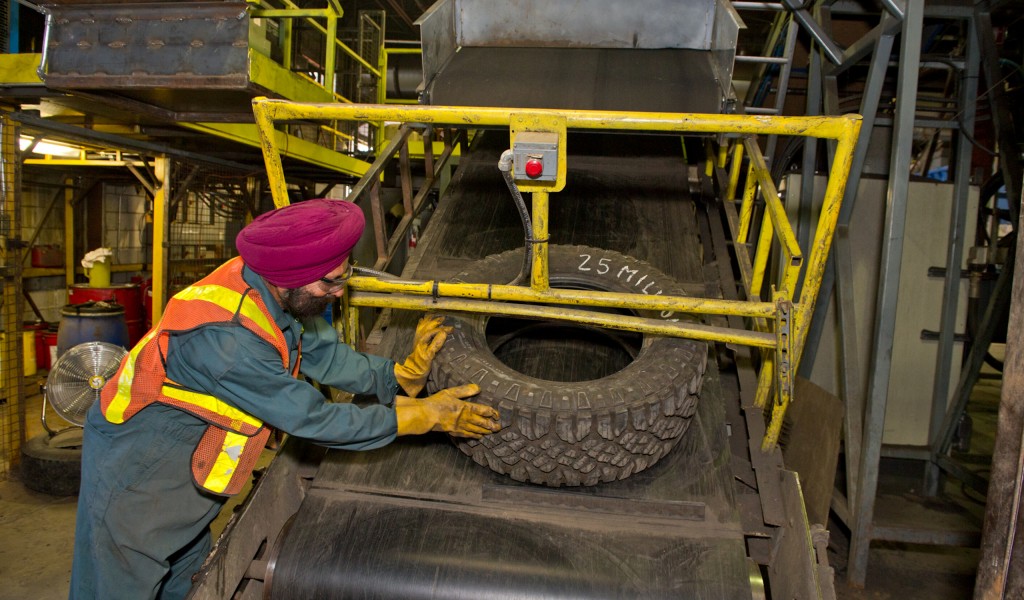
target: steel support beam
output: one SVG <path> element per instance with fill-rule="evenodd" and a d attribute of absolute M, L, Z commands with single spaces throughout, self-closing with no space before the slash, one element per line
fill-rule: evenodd
<path fill-rule="evenodd" d="M 961 370 L 961 376 L 956 389 L 953 402 L 947 410 L 939 433 L 932 442 L 932 456 L 943 457 L 949 452 L 960 415 L 966 408 L 970 394 L 977 380 L 983 362 L 997 325 L 1001 321 L 1001 317 L 1011 306 L 1011 291 L 1015 268 L 1015 257 L 1010 255 L 1003 266 L 995 285 L 992 299 L 983 316 L 970 351 Z"/>
<path fill-rule="evenodd" d="M 791 11 L 797 20 L 803 27 L 820 46 L 822 51 L 833 64 L 841 64 L 843 51 L 821 28 L 804 6 L 806 6 L 794 0 L 783 0 L 783 4 Z"/>
<path fill-rule="evenodd" d="M 798 24 L 790 16 L 782 26 L 785 30 L 785 44 L 782 56 L 788 58 L 787 63 L 780 68 L 776 96 L 776 101 L 773 114 L 783 114 L 785 100 L 792 70 L 792 58 L 794 54 L 798 30 Z M 778 137 L 773 135 L 767 140 L 765 155 L 770 166 L 774 160 Z"/>
<path fill-rule="evenodd" d="M 797 216 L 795 228 L 800 248 L 807 248 L 811 234 L 812 218 L 814 198 L 814 184 L 817 160 L 818 146 L 818 139 L 805 138 L 802 158 L 801 171 L 803 175 L 801 179 L 800 204 L 797 208 Z M 815 44 L 814 49 L 819 51 L 812 51 L 810 55 L 809 77 L 807 87 L 806 115 L 817 116 L 822 114 L 823 79 L 821 51 L 823 47 Z M 794 293 L 799 295 L 799 286 Z"/>
<path fill-rule="evenodd" d="M 172 156 L 176 158 L 244 172 L 251 171 L 251 166 L 197 153 L 176 149 L 167 145 L 132 139 L 121 136 L 61 123 L 20 112 L 11 113 L 11 119 L 31 129 L 52 132 L 66 139 L 95 144 L 97 143 L 115 148 L 135 151 L 140 153 Z"/>
<path fill-rule="evenodd" d="M 1004 94 L 1004 88 L 999 61 L 999 53 L 995 43 L 989 2 L 983 0 L 976 9 L 974 19 L 975 29 L 981 52 L 982 66 L 986 81 L 991 107 L 992 126 L 999 148 L 999 163 L 1003 174 L 1007 197 L 1017 200 L 1008 204 L 1012 223 L 1019 223 L 1018 214 L 1022 189 L 1022 167 L 1016 135 L 1017 131 L 1007 99 Z"/>
<path fill-rule="evenodd" d="M 950 217 L 946 265 L 939 339 L 934 377 L 929 440 L 934 440 L 940 434 L 948 403 L 957 309 L 961 285 L 960 273 L 964 247 L 973 145 L 970 141 L 973 137 L 976 112 L 977 84 L 980 67 L 979 45 L 972 21 L 967 29 L 966 52 L 966 68 L 962 75 L 960 87 L 960 130 L 958 134 L 952 173 L 954 181 L 953 202 Z M 934 462 L 926 466 L 924 493 L 932 497 L 938 493 L 941 473 Z"/>
<path fill-rule="evenodd" d="M 905 220 L 913 137 L 913 128 L 920 57 L 924 8 L 924 0 L 909 0 L 901 34 L 900 66 L 897 86 L 896 115 L 890 164 L 886 215 L 880 269 L 872 359 L 870 366 L 862 460 L 858 480 L 858 497 L 854 499 L 853 518 L 848 574 L 848 581 L 855 586 L 864 586 L 869 548 L 872 534 L 880 455 L 890 373 Z"/>
<path fill-rule="evenodd" d="M 896 32 L 881 35 L 877 40 L 875 49 L 868 73 L 860 109 L 864 121 L 854 153 L 850 174 L 837 222 L 838 226 L 849 226 L 857 195 L 861 176 L 866 159 L 872 131 L 876 123 L 881 93 L 887 70 Z M 825 318 L 835 283 L 835 272 L 830 263 L 823 276 L 821 297 L 815 307 L 808 336 L 806 358 L 800 366 L 800 375 L 809 379 L 825 323 Z M 893 18 L 885 15 L 882 22 Z"/>
<path fill-rule="evenodd" d="M 903 19 L 906 9 L 906 3 L 902 0 L 881 0 L 882 3 L 891 14 L 899 19 Z"/>
<path fill-rule="evenodd" d="M 896 18 L 888 14 L 883 14 L 879 24 L 861 38 L 849 46 L 844 53 L 842 63 L 831 68 L 830 74 L 837 75 L 857 64 L 877 47 L 880 38 L 884 36 L 893 36 L 899 32 L 902 18 Z"/>

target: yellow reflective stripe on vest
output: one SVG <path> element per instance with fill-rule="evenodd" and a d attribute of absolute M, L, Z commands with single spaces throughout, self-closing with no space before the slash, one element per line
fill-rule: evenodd
<path fill-rule="evenodd" d="M 229 484 L 238 465 L 239 459 L 247 442 L 252 438 L 228 431 L 216 460 L 205 481 L 201 483 L 202 487 L 216 493 L 223 493 Z"/>
<path fill-rule="evenodd" d="M 272 338 L 276 338 L 275 334 L 279 329 L 268 319 L 266 315 L 247 294 L 243 301 L 241 293 L 219 285 L 204 285 L 202 286 L 191 286 L 175 295 L 175 299 L 187 301 L 198 300 L 210 302 L 219 306 L 232 313 L 236 310 L 241 302 L 241 314 L 250 319 L 268 334 Z"/>
<path fill-rule="evenodd" d="M 141 351 L 157 333 L 155 329 L 146 334 L 132 349 L 122 371 L 117 383 L 117 391 L 107 408 L 105 416 L 108 421 L 115 424 L 120 424 L 124 422 L 124 412 L 129 406 L 131 399 L 131 387 L 134 376 L 134 366 Z"/>
<path fill-rule="evenodd" d="M 248 424 L 257 429 L 263 426 L 262 421 L 222 401 L 211 395 L 185 390 L 171 386 L 164 385 L 160 392 L 169 397 L 216 414 L 229 418 L 233 423 L 232 428 L 236 429 L 235 422 Z"/>

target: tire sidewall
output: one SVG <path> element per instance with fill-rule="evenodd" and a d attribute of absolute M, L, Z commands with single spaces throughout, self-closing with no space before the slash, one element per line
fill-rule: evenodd
<path fill-rule="evenodd" d="M 50 444 L 54 438 L 45 433 L 26 440 L 21 449 L 21 476 L 23 484 L 29 489 L 52 495 L 65 496 L 78 494 L 81 476 L 82 447 L 57 447 Z"/>

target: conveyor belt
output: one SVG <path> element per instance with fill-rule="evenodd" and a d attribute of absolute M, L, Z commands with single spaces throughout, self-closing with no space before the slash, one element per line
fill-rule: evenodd
<path fill-rule="evenodd" d="M 709 51 L 680 49 L 561 48 L 462 47 L 428 86 L 429 104 L 441 105 L 672 112 L 723 113 L 721 89 L 713 65 L 713 54 Z"/>
<path fill-rule="evenodd" d="M 273 598 L 750 598 L 746 552 L 733 492 L 721 386 L 713 359 L 709 364 L 695 421 L 678 447 L 656 465 L 625 480 L 593 487 L 552 490 L 515 482 L 474 463 L 440 434 L 401 440 L 381 450 L 364 453 L 332 451 L 327 454 L 277 553 L 270 585 Z M 601 246 L 642 258 L 698 290 L 704 287 L 696 207 L 687 194 L 685 167 L 680 157 L 575 157 L 570 144 L 569 177 L 565 191 L 551 197 L 552 242 Z M 499 138 L 498 132 L 485 132 L 466 156 L 419 244 L 418 257 L 407 274 L 421 279 L 452 276 L 481 256 L 521 246 L 523 232 L 496 166 L 500 145 L 489 146 L 486 137 Z M 394 315 L 378 353 L 404 355 L 416 314 Z"/>
<path fill-rule="evenodd" d="M 689 199 L 686 167 L 682 158 L 679 137 L 609 135 L 569 137 L 566 190 L 551 196 L 549 215 L 551 243 L 588 245 L 614 250 L 649 262 L 682 283 L 704 286 L 701 245 L 694 205 Z M 416 278 L 445 278 L 457 274 L 479 258 L 524 246 L 522 224 L 496 164 L 507 142 L 506 132 L 485 132 L 475 140 L 470 152 L 463 157 L 446 196 L 441 201 L 410 265 Z M 681 154 L 677 156 L 643 153 L 652 148 Z"/>

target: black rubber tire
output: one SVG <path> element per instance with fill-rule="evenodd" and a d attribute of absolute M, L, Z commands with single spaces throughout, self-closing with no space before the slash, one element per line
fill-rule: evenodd
<path fill-rule="evenodd" d="M 578 382 L 548 381 L 527 376 L 502 363 L 489 348 L 486 337 L 487 315 L 448 315 L 448 322 L 455 328 L 433 362 L 430 391 L 475 381 L 482 390 L 473 400 L 499 409 L 504 429 L 478 441 L 452 438 L 460 449 L 480 464 L 520 481 L 555 487 L 589 485 L 623 479 L 652 465 L 673 448 L 690 425 L 700 393 L 707 361 L 707 344 L 693 340 L 645 335 L 638 353 L 623 369 L 598 379 Z M 550 279 L 555 287 L 653 294 L 685 295 L 678 282 L 646 263 L 613 251 L 579 246 L 552 246 L 549 251 Z M 522 250 L 490 256 L 454 279 L 463 282 L 504 283 L 515 277 L 522 263 Z M 671 320 L 681 319 L 679 314 L 647 312 L 640 315 Z"/>
<path fill-rule="evenodd" d="M 31 438 L 24 443 L 21 449 L 21 478 L 24 485 L 31 490 L 57 496 L 68 496 L 78 494 L 81 478 L 81 468 L 82 450 L 80 445 L 65 447 L 67 435 L 62 433 L 55 436 L 44 434 Z"/>

